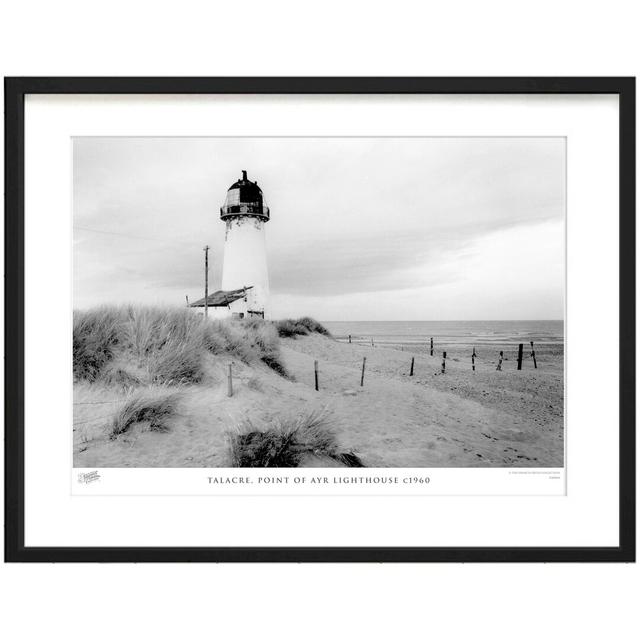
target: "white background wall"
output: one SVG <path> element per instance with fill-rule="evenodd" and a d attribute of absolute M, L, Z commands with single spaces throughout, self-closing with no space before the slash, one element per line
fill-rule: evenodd
<path fill-rule="evenodd" d="M 3 75 L 633 75 L 640 73 L 637 3 L 541 0 L 534 5 L 507 1 L 393 2 L 327 0 L 321 4 L 249 0 L 217 6 L 207 1 L 82 3 L 61 0 L 54 3 L 26 1 L 3 5 L 1 16 L 0 58 Z M 61 565 L 1 566 L 0 573 L 1 618 L 10 638 L 191 638 L 383 637 L 392 638 L 594 638 L 631 636 L 638 627 L 637 603 L 640 584 L 639 566 L 579 565 L 219 566 L 201 565 Z"/>

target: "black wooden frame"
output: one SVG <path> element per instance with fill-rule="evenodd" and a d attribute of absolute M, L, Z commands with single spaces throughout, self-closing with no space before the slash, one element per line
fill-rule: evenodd
<path fill-rule="evenodd" d="M 5 562 L 418 562 L 635 562 L 635 78 L 623 77 L 496 77 L 418 78 L 400 77 L 320 78 L 288 77 L 200 78 L 178 77 L 32 77 L 24 78 L 5 78 L 5 483 Z M 619 546 L 613 547 L 293 547 L 24 547 L 24 122 L 24 99 L 27 94 L 568 94 L 615 94 L 619 96 L 620 222 L 620 404 Z"/>

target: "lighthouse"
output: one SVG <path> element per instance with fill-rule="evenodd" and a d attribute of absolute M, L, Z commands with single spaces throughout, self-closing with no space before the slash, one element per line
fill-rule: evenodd
<path fill-rule="evenodd" d="M 242 170 L 242 177 L 229 187 L 224 203 L 220 210 L 220 217 L 225 226 L 225 235 L 221 290 L 209 295 L 207 299 L 207 314 L 214 318 L 227 317 L 243 318 L 248 317 L 266 317 L 269 291 L 265 233 L 265 224 L 270 220 L 270 212 L 261 189 L 256 182 L 250 180 L 247 175 L 247 170 Z M 202 313 L 206 304 L 204 298 L 190 305 Z"/>

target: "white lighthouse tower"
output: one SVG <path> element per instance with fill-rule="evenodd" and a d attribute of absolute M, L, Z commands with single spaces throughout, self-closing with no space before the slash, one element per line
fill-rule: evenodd
<path fill-rule="evenodd" d="M 247 173 L 244 169 L 241 178 L 228 189 L 225 202 L 220 211 L 220 217 L 226 224 L 222 281 L 222 289 L 226 291 L 237 290 L 249 287 L 247 295 L 247 314 L 265 316 L 269 292 L 268 273 L 265 234 L 265 224 L 271 217 L 261 189 L 256 183 L 248 180 Z"/>
<path fill-rule="evenodd" d="M 208 296 L 206 306 L 209 316 L 214 318 L 227 317 L 243 318 L 248 317 L 266 317 L 269 290 L 265 235 L 264 224 L 270 220 L 270 213 L 261 190 L 257 183 L 248 179 L 247 172 L 243 170 L 241 179 L 237 181 L 228 189 L 225 201 L 220 210 L 220 218 L 226 225 L 221 290 Z M 190 305 L 199 313 L 205 312 L 205 298 Z"/>

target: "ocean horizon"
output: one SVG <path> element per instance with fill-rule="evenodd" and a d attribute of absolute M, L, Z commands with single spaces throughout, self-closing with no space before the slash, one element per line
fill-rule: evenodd
<path fill-rule="evenodd" d="M 355 342 L 375 338 L 376 343 L 385 344 L 398 344 L 419 343 L 427 341 L 431 338 L 440 343 L 455 344 L 515 344 L 532 341 L 545 344 L 564 344 L 564 320 L 534 320 L 530 321 L 323 321 L 322 323 L 337 340 L 347 339 L 350 334 Z"/>

